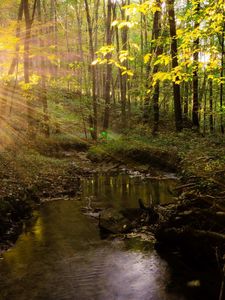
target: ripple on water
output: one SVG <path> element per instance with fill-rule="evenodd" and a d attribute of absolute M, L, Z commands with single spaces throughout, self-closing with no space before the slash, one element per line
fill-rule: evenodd
<path fill-rule="evenodd" d="M 166 263 L 161 260 L 155 252 L 147 254 L 106 247 L 93 250 L 82 255 L 77 255 L 68 259 L 60 261 L 58 265 L 58 270 L 55 274 L 60 274 L 60 278 L 56 276 L 53 281 L 56 287 L 53 296 L 57 299 L 61 299 L 62 291 L 59 285 L 59 280 L 67 292 L 67 296 L 73 299 L 90 299 L 109 300 L 113 299 L 130 300 L 161 300 L 172 299 L 181 300 L 181 297 L 175 298 L 166 294 L 165 287 L 169 279 Z"/>

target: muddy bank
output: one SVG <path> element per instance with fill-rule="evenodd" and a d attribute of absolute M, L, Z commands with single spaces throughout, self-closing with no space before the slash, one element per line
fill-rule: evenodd
<path fill-rule="evenodd" d="M 33 149 L 35 149 L 42 155 L 50 157 L 61 158 L 66 157 L 69 153 L 76 152 L 85 152 L 89 149 L 90 145 L 87 141 L 73 137 L 70 137 L 70 139 L 64 139 L 61 137 L 56 135 L 51 137 L 47 139 L 46 138 L 38 137 L 31 145 Z"/>
<path fill-rule="evenodd" d="M 39 199 L 35 193 L 31 189 L 23 187 L 20 185 L 17 190 L 9 191 L 8 195 L 0 198 L 0 253 L 10 247 L 16 240 L 22 229 L 23 223 L 25 220 L 31 218 L 33 209 L 38 205 Z"/>
<path fill-rule="evenodd" d="M 44 165 L 40 167 L 33 157 L 28 161 L 26 166 L 23 166 L 23 161 L 17 158 L 18 154 L 10 151 L 7 155 L 3 152 L 0 156 L 0 163 L 1 167 L 0 172 L 1 187 L 0 188 L 0 252 L 9 248 L 16 240 L 21 231 L 24 222 L 32 217 L 33 210 L 37 208 L 41 202 L 57 198 L 74 197 L 80 189 L 80 178 L 86 171 L 80 169 L 70 160 L 68 160 L 59 165 L 51 165 L 49 161 L 42 158 Z"/>
<path fill-rule="evenodd" d="M 134 167 L 134 166 L 139 164 L 148 166 L 150 168 L 157 168 L 164 171 L 175 172 L 179 170 L 181 160 L 175 151 L 172 152 L 155 148 L 147 149 L 149 148 L 137 148 L 136 146 L 132 147 L 132 146 L 127 149 L 122 147 L 117 149 L 113 149 L 107 153 L 107 149 L 104 149 L 104 144 L 103 146 L 95 147 L 90 148 L 88 152 L 88 158 L 95 163 L 99 163 L 103 161 L 108 162 L 113 161 L 119 163 L 126 164 Z"/>

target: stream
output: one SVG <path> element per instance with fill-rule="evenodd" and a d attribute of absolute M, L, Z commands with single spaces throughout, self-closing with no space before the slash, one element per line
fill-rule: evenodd
<path fill-rule="evenodd" d="M 134 238 L 129 240 L 117 239 L 105 240 L 101 238 L 96 220 L 83 214 L 82 207 L 87 206 L 124 208 L 129 207 L 138 207 L 138 198 L 142 198 L 146 205 L 150 201 L 163 204 L 175 201 L 171 192 L 176 185 L 176 180 L 170 177 L 159 180 L 154 180 L 134 175 L 122 174 L 118 175 L 95 175 L 91 178 L 82 180 L 82 191 L 79 197 L 72 200 L 61 200 L 44 203 L 39 210 L 35 212 L 33 220 L 24 225 L 23 232 L 13 247 L 4 253 L 0 261 L 0 300 L 87 300 L 91 299 L 108 300 L 166 300 L 211 299 L 201 294 L 201 289 L 194 285 L 197 278 L 183 266 L 176 269 L 165 260 L 159 256 L 152 245 Z"/>

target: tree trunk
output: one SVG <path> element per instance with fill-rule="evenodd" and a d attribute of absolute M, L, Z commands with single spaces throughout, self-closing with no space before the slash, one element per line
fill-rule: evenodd
<path fill-rule="evenodd" d="M 105 107 L 103 125 L 103 130 L 107 130 L 109 126 L 110 108 L 111 98 L 110 87 L 111 89 L 112 70 L 112 66 L 113 65 L 109 64 L 110 57 L 111 59 L 111 54 L 108 54 L 106 58 L 108 63 L 107 63 L 106 68 L 106 74 L 104 98 L 105 98 Z M 107 11 L 106 30 L 106 42 L 107 46 L 110 46 L 112 42 L 112 31 L 111 27 L 112 13 L 112 1 L 110 0 L 108 0 L 107 7 Z"/>
<path fill-rule="evenodd" d="M 159 39 L 161 32 L 161 0 L 157 0 L 157 7 L 160 9 L 156 11 L 154 15 L 153 28 L 153 38 L 156 42 L 155 50 L 156 56 L 156 58 L 163 53 L 163 48 Z M 158 132 L 159 120 L 159 100 L 160 86 L 159 88 L 160 83 L 158 79 L 153 90 L 153 95 L 152 99 L 153 101 L 153 108 L 154 120 L 152 133 L 155 134 Z M 159 65 L 158 64 L 153 66 L 153 76 L 157 73 L 159 69 Z"/>
<path fill-rule="evenodd" d="M 192 118 L 193 124 L 198 130 L 200 126 L 199 121 L 199 86 L 198 73 L 199 53 L 199 48 L 200 40 L 201 39 L 197 38 L 196 39 L 194 42 L 194 47 L 193 62 L 194 66 L 193 77 L 193 103 Z M 195 16 L 199 17 L 198 16 L 200 9 L 200 5 L 199 0 L 198 0 L 196 4 L 195 11 Z M 195 23 L 195 28 L 196 30 L 199 26 L 199 22 L 197 20 Z"/>
<path fill-rule="evenodd" d="M 176 24 L 174 8 L 174 0 L 167 0 L 167 5 L 169 20 L 170 31 L 171 41 L 171 49 L 172 63 L 172 67 L 174 68 L 178 67 L 178 51 L 176 35 Z M 173 84 L 174 102 L 175 122 L 176 130 L 180 132 L 183 128 L 182 114 L 181 101 L 180 84 L 179 84 L 175 82 Z"/>
<path fill-rule="evenodd" d="M 212 134 L 214 130 L 213 121 L 213 83 L 212 79 L 209 79 L 209 104 L 210 112 L 209 119 L 210 131 Z"/>
<path fill-rule="evenodd" d="M 20 37 L 21 27 L 20 22 L 22 21 L 23 15 L 23 0 L 21 0 L 19 8 L 17 21 L 18 23 L 16 30 L 16 38 L 19 39 Z M 13 59 L 8 72 L 8 75 L 12 75 L 15 71 L 16 67 L 18 63 L 18 55 L 20 47 L 19 43 L 17 43 L 16 46 L 15 52 L 15 57 Z"/>
<path fill-rule="evenodd" d="M 32 23 L 30 15 L 29 6 L 29 0 L 23 0 L 24 13 L 25 19 L 25 25 L 26 31 L 25 29 L 24 46 L 24 78 L 25 84 L 29 85 L 30 81 L 30 45 L 31 31 Z M 31 102 L 29 98 L 30 98 L 29 92 L 28 90 L 27 99 L 27 115 L 28 129 L 28 133 L 29 137 L 33 137 L 34 133 L 34 129 L 33 127 L 34 123 L 33 114 L 33 110 Z"/>
<path fill-rule="evenodd" d="M 223 77 L 224 77 L 225 59 L 225 21 L 224 21 L 222 33 L 221 42 L 221 72 L 220 77 L 221 75 L 220 92 L 220 114 L 221 112 L 220 119 L 220 125 L 221 133 L 224 134 L 223 114 L 223 108 L 224 88 Z"/>
<path fill-rule="evenodd" d="M 184 119 L 188 120 L 186 119 L 188 119 L 189 105 L 189 84 L 190 83 L 186 82 L 184 84 Z"/>
<path fill-rule="evenodd" d="M 126 112 L 127 100 L 127 75 L 122 75 L 123 71 L 121 69 L 120 71 L 120 82 L 121 102 L 121 115 L 122 127 L 124 130 L 127 126 L 127 116 Z M 123 51 L 127 51 L 128 47 L 128 28 L 125 24 L 121 30 L 121 39 L 122 47 L 121 47 Z M 126 6 L 126 0 L 122 0 L 122 5 L 121 14 L 122 20 L 125 20 L 125 13 L 124 6 Z M 127 69 L 127 63 L 126 61 L 121 65 L 124 65 Z"/>
<path fill-rule="evenodd" d="M 93 116 L 90 116 L 90 123 L 92 123 L 91 126 L 93 123 L 93 130 L 91 130 L 92 139 L 97 140 L 97 136 L 98 112 L 97 104 L 96 87 L 96 67 L 95 65 L 91 65 L 92 85 L 92 102 L 93 112 Z M 86 12 L 87 23 L 88 25 L 89 41 L 90 53 L 91 61 L 94 61 L 95 51 L 94 53 L 93 33 L 92 23 L 91 19 L 89 7 L 88 0 L 84 0 L 85 4 Z"/>
<path fill-rule="evenodd" d="M 43 131 L 46 137 L 49 137 L 50 135 L 49 119 L 48 108 L 48 104 L 46 92 L 46 73 L 45 75 L 46 69 L 46 65 L 45 58 L 42 53 L 40 59 L 40 67 L 41 85 L 41 89 L 40 93 L 43 110 Z M 41 0 L 37 0 L 37 11 L 39 24 L 40 28 L 39 33 L 40 35 L 39 42 L 41 50 L 44 48 L 43 34 L 43 26 L 41 10 Z"/>

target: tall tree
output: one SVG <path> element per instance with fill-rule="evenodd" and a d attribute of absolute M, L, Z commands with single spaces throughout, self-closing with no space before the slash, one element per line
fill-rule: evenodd
<path fill-rule="evenodd" d="M 123 72 L 124 71 L 120 70 L 120 82 L 121 102 L 121 112 L 122 128 L 126 128 L 127 126 L 127 115 L 126 111 L 127 105 L 127 74 L 123 74 Z M 128 49 L 128 26 L 125 24 L 121 29 L 121 37 L 122 51 L 126 52 Z M 128 0 L 122 0 L 121 3 L 121 14 L 122 20 L 126 21 L 125 9 L 124 9 L 127 4 L 129 4 L 130 3 L 126 1 Z M 127 61 L 125 61 L 121 64 L 126 68 L 127 68 Z"/>
<path fill-rule="evenodd" d="M 194 45 L 193 64 L 193 69 L 194 67 L 193 75 L 193 103 L 192 118 L 193 124 L 198 130 L 200 125 L 199 122 L 199 82 L 198 75 L 199 65 L 198 67 L 199 61 L 199 49 L 200 41 L 198 33 L 199 27 L 199 23 L 198 19 L 200 10 L 200 2 L 199 0 L 194 3 L 194 9 L 195 23 L 194 27 L 196 34 L 197 38 L 194 41 Z"/>
<path fill-rule="evenodd" d="M 23 5 L 23 0 L 21 0 L 20 3 L 18 13 L 17 23 L 16 34 L 16 38 L 18 39 L 20 38 L 21 28 L 21 23 L 23 16 L 23 9 L 24 3 Z M 15 54 L 15 56 L 14 56 L 9 69 L 8 74 L 11 75 L 13 74 L 18 63 L 18 60 L 20 45 L 19 41 L 16 45 Z"/>
<path fill-rule="evenodd" d="M 49 137 L 50 133 L 49 121 L 48 106 L 48 102 L 46 92 L 46 73 L 45 75 L 46 69 L 46 60 L 42 52 L 44 48 L 45 44 L 43 38 L 44 33 L 43 29 L 44 25 L 42 19 L 41 0 L 37 0 L 37 10 L 39 26 L 40 26 L 39 33 L 39 39 L 40 49 L 42 50 L 40 55 L 40 68 L 39 70 L 41 78 L 41 84 L 40 99 L 42 103 L 43 111 L 43 131 L 46 137 Z"/>
<path fill-rule="evenodd" d="M 109 126 L 110 107 L 111 97 L 111 92 L 110 94 L 111 89 L 112 69 L 112 65 L 109 61 L 112 55 L 109 53 L 106 58 L 107 60 L 106 71 L 105 90 L 104 94 L 105 102 L 105 107 L 103 125 L 103 130 L 107 130 Z M 107 3 L 107 10 L 106 29 L 106 42 L 107 46 L 111 46 L 112 40 L 112 29 L 111 25 L 112 17 L 112 0 L 108 0 Z"/>
<path fill-rule="evenodd" d="M 92 65 L 91 63 L 92 86 L 92 100 L 93 114 L 94 115 L 90 116 L 90 124 L 93 129 L 91 132 L 93 140 L 97 140 L 97 136 L 98 118 L 98 108 L 97 104 L 96 85 L 96 67 L 93 63 Z M 94 48 L 93 33 L 92 22 L 91 18 L 89 5 L 88 0 L 85 0 L 85 4 L 87 23 L 88 27 L 90 56 L 92 62 L 94 61 L 95 53 Z"/>
<path fill-rule="evenodd" d="M 33 12 L 32 10 L 32 15 L 30 14 L 29 1 L 30 0 L 23 0 L 23 4 L 25 21 L 25 27 L 24 48 L 24 81 L 26 85 L 30 85 L 30 46 L 31 34 L 32 24 L 34 19 L 37 1 L 37 0 L 34 1 Z M 32 138 L 34 135 L 34 127 L 33 129 L 34 121 L 33 110 L 32 105 L 30 100 L 30 96 L 31 95 L 27 94 L 27 113 L 28 129 L 28 133 Z"/>
<path fill-rule="evenodd" d="M 163 52 L 162 41 L 159 39 L 161 34 L 161 15 L 162 17 L 161 10 L 161 0 L 156 0 L 157 9 L 155 13 L 154 12 L 153 29 L 153 33 L 152 38 L 155 42 L 156 44 L 154 48 L 156 56 L 157 57 L 159 57 L 162 53 Z M 158 131 L 159 119 L 159 98 L 160 86 L 160 82 L 161 81 L 157 80 L 154 86 L 152 99 L 153 101 L 153 105 L 154 121 L 152 133 L 154 134 Z M 159 64 L 155 64 L 153 68 L 153 76 L 158 72 L 159 68 Z"/>
<path fill-rule="evenodd" d="M 220 126 L 221 133 L 224 134 L 224 120 L 223 116 L 224 112 L 223 110 L 224 100 L 224 78 L 225 60 L 225 12 L 223 12 L 223 20 L 221 38 L 221 70 L 220 74 L 221 78 L 220 89 Z"/>
<path fill-rule="evenodd" d="M 209 119 L 210 131 L 212 134 L 214 130 L 213 119 L 214 119 L 213 116 L 213 81 L 210 77 L 209 82 Z"/>
<path fill-rule="evenodd" d="M 178 67 L 178 50 L 177 41 L 176 24 L 174 6 L 174 0 L 167 0 L 167 6 L 169 21 L 170 32 L 171 42 L 171 48 L 172 64 L 172 68 L 174 69 Z M 183 127 L 182 115 L 181 100 L 180 84 L 176 81 L 180 78 L 176 78 L 176 80 L 173 84 L 174 103 L 175 121 L 176 131 L 181 131 Z"/>

